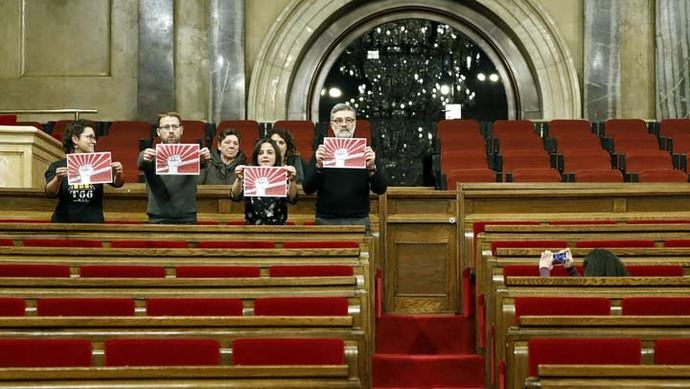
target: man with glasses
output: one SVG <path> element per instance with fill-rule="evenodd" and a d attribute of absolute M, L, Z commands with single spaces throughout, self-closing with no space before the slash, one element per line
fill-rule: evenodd
<path fill-rule="evenodd" d="M 323 165 L 325 154 L 325 148 L 322 143 L 317 149 L 306 173 L 303 188 L 304 192 L 308 194 L 317 193 L 316 212 L 316 223 L 322 225 L 363 225 L 369 227 L 369 214 L 370 208 L 369 193 L 383 194 L 387 189 L 387 184 L 380 165 L 372 148 L 368 145 L 365 150 L 366 169 L 351 169 L 347 168 L 329 169 L 324 169 Z M 356 120 L 356 112 L 350 105 L 340 103 L 335 105 L 330 112 L 331 127 L 336 137 L 343 138 L 351 138 L 355 136 Z"/>
<path fill-rule="evenodd" d="M 148 195 L 147 213 L 151 224 L 195 224 L 197 220 L 196 195 L 197 194 L 196 185 L 198 177 L 193 175 L 157 175 L 155 167 L 156 150 L 152 148 L 147 148 L 140 153 L 138 161 L 138 169 L 144 172 Z M 175 144 L 180 143 L 184 129 L 179 114 L 175 112 L 169 112 L 158 115 L 157 135 L 161 143 L 168 144 Z M 209 149 L 205 147 L 200 150 L 199 156 L 202 166 L 211 158 Z"/>

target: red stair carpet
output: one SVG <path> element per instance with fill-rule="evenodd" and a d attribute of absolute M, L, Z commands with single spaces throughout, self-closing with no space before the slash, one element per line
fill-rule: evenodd
<path fill-rule="evenodd" d="M 484 358 L 474 352 L 474 334 L 472 318 L 450 315 L 405 316 L 399 315 L 385 315 L 376 322 L 376 352 L 373 357 L 373 388 L 484 388 Z"/>

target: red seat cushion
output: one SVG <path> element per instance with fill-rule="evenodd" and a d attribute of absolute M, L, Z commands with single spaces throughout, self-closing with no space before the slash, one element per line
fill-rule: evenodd
<path fill-rule="evenodd" d="M 165 268 L 161 266 L 146 266 L 124 265 L 84 265 L 80 267 L 80 277 L 97 278 L 165 278 Z"/>
<path fill-rule="evenodd" d="M 233 342 L 233 365 L 341 365 L 345 363 L 344 352 L 344 341 L 340 339 L 320 338 L 286 339 L 238 339 Z"/>
<path fill-rule="evenodd" d="M 121 240 L 117 241 L 111 241 L 111 247 L 116 248 L 188 248 L 187 242 L 183 241 L 169 241 L 147 240 Z"/>
<path fill-rule="evenodd" d="M 176 277 L 181 278 L 225 278 L 250 277 L 254 278 L 260 276 L 260 270 L 258 267 L 246 266 L 178 266 L 176 269 Z"/>
<path fill-rule="evenodd" d="M 134 316 L 135 312 L 135 303 L 133 299 L 129 298 L 43 298 L 37 300 L 37 316 Z"/>
<path fill-rule="evenodd" d="M 105 366 L 193 366 L 220 365 L 220 345 L 218 341 L 213 339 L 109 339 L 104 342 Z"/>
<path fill-rule="evenodd" d="M 101 241 L 91 240 L 69 239 L 26 239 L 23 241 L 23 245 L 29 247 L 101 247 L 103 246 Z"/>
<path fill-rule="evenodd" d="M 259 298 L 254 301 L 254 315 L 259 316 L 348 316 L 348 302 L 347 298 L 341 297 L 287 297 L 285 298 Z"/>
<path fill-rule="evenodd" d="M 45 264 L 0 264 L 0 277 L 56 277 L 65 278 L 70 277 L 70 269 L 68 265 Z"/>
<path fill-rule="evenodd" d="M 529 376 L 537 376 L 538 364 L 608 364 L 637 365 L 641 363 L 641 343 L 639 339 L 623 338 L 580 338 L 572 339 L 532 338 L 528 342 Z"/>
<path fill-rule="evenodd" d="M 25 316 L 25 301 L 20 298 L 12 298 L 2 297 L 0 300 L 0 316 Z"/>
<path fill-rule="evenodd" d="M 634 265 L 632 266 L 627 266 L 626 269 L 630 276 L 637 277 L 682 277 L 684 274 L 683 265 Z"/>
<path fill-rule="evenodd" d="M 664 247 L 690 247 L 690 239 L 679 239 L 675 240 L 667 240 L 663 242 Z"/>
<path fill-rule="evenodd" d="M 359 248 L 359 243 L 351 241 L 294 241 L 290 242 L 284 242 L 283 247 L 288 249 L 311 248 Z"/>
<path fill-rule="evenodd" d="M 277 266 L 271 266 L 269 269 L 269 277 L 318 277 L 341 276 L 352 276 L 354 273 L 352 266 L 324 265 L 297 265 L 293 266 L 287 265 L 281 265 Z"/>
<path fill-rule="evenodd" d="M 608 298 L 582 298 L 560 297 L 515 297 L 515 322 L 518 323 L 521 316 L 526 315 L 565 315 L 569 316 L 574 315 L 591 315 L 606 316 L 610 315 L 610 302 Z"/>
<path fill-rule="evenodd" d="M 270 241 L 201 241 L 197 243 L 197 248 L 213 248 L 236 249 L 271 249 L 275 248 L 275 243 Z"/>
<path fill-rule="evenodd" d="M 242 316 L 243 304 L 241 299 L 227 298 L 150 298 L 147 302 L 146 310 L 148 316 Z"/>
<path fill-rule="evenodd" d="M 92 364 L 92 346 L 90 340 L 76 339 L 0 339 L 0 367 L 90 367 Z"/>
<path fill-rule="evenodd" d="M 690 339 L 658 339 L 655 343 L 655 364 L 660 365 L 690 365 Z"/>
<path fill-rule="evenodd" d="M 622 302 L 622 315 L 655 315 L 686 316 L 690 315 L 690 297 L 625 297 Z"/>

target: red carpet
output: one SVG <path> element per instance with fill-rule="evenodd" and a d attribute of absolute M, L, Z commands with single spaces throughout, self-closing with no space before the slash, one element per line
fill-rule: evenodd
<path fill-rule="evenodd" d="M 458 316 L 443 315 L 411 316 L 385 315 L 376 323 L 376 352 L 373 358 L 373 388 L 484 388 L 484 362 L 483 357 L 474 353 L 474 337 L 472 320 Z"/>

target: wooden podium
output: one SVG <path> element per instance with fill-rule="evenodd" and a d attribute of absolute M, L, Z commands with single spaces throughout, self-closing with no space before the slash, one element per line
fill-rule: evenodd
<path fill-rule="evenodd" d="M 65 156 L 60 142 L 37 128 L 30 126 L 0 126 L 0 187 L 9 188 L 43 188 L 45 184 L 44 173 L 49 164 Z"/>

